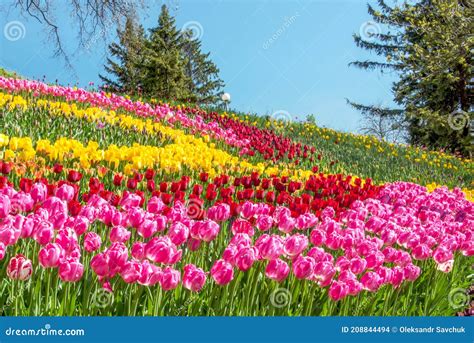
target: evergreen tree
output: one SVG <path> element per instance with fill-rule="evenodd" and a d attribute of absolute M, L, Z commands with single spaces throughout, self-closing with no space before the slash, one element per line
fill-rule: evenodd
<path fill-rule="evenodd" d="M 180 32 L 176 29 L 175 20 L 169 13 L 167 6 L 163 4 L 158 21 L 158 26 L 150 30 L 150 37 L 146 45 L 146 59 L 144 65 L 145 76 L 144 81 L 144 92 L 148 95 L 162 99 L 185 99 L 190 96 L 190 81 L 185 71 L 186 61 L 182 53 L 182 49 L 183 41 Z"/>
<path fill-rule="evenodd" d="M 130 93 L 136 93 L 142 87 L 144 54 L 145 35 L 143 27 L 137 24 L 135 15 L 131 14 L 126 18 L 124 30 L 118 29 L 117 34 L 120 43 L 111 43 L 108 48 L 111 56 L 116 58 L 117 62 L 107 57 L 107 63 L 104 67 L 109 76 L 98 75 L 107 87 L 111 88 L 115 91 Z"/>
<path fill-rule="evenodd" d="M 392 116 L 403 115 L 408 123 L 410 143 L 438 148 L 444 148 L 467 155 L 472 154 L 472 138 L 469 132 L 469 124 L 472 119 L 471 107 L 473 103 L 472 92 L 472 56 L 471 51 L 473 44 L 472 8 L 454 0 L 422 0 L 415 3 L 390 6 L 383 0 L 378 0 L 379 10 L 368 4 L 368 12 L 376 23 L 387 27 L 388 33 L 376 32 L 368 37 L 354 36 L 355 44 L 364 49 L 374 52 L 384 60 L 357 61 L 350 64 L 363 69 L 397 72 L 400 77 L 393 85 L 394 100 L 402 109 L 391 109 L 350 103 L 357 109 L 380 116 Z"/>
<path fill-rule="evenodd" d="M 127 18 L 126 24 L 123 31 L 118 31 L 119 42 L 109 45 L 110 54 L 118 60 L 116 61 L 108 57 L 105 69 L 113 78 L 100 75 L 105 84 L 116 90 L 128 93 L 133 92 L 139 87 L 145 95 L 165 100 L 184 100 L 207 104 L 214 103 L 219 100 L 218 96 L 224 84 L 219 77 L 219 70 L 210 58 L 210 53 L 202 53 L 201 48 L 201 42 L 197 39 L 193 38 L 190 32 L 181 32 L 176 28 L 175 19 L 170 15 L 166 5 L 162 5 L 157 27 L 149 30 L 149 37 L 146 37 L 143 28 L 137 25 L 133 17 Z"/>
<path fill-rule="evenodd" d="M 213 103 L 219 101 L 219 94 L 224 86 L 224 82 L 219 77 L 219 68 L 214 64 L 210 58 L 210 53 L 203 53 L 201 50 L 201 42 L 197 39 L 193 39 L 190 32 L 183 32 L 183 45 L 182 50 L 186 60 L 186 74 L 190 81 L 190 91 L 193 96 L 193 101 L 206 104 Z"/>

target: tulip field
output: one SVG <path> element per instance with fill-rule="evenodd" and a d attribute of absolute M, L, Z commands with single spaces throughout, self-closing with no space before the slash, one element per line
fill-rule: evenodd
<path fill-rule="evenodd" d="M 474 313 L 471 288 L 474 283 L 474 161 L 449 154 L 381 141 L 371 137 L 338 132 L 307 123 L 216 111 L 193 106 L 117 95 L 103 91 L 51 85 L 37 81 L 0 77 L 0 312 L 6 316 L 275 316 L 371 316 L 448 316 Z"/>

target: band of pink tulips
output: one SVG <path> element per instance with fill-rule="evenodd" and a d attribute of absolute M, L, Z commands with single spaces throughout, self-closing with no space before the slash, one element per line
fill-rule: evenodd
<path fill-rule="evenodd" d="M 70 216 L 67 204 L 74 197 L 75 189 L 67 184 L 60 185 L 54 196 L 48 196 L 47 187 L 41 183 L 35 183 L 29 192 L 17 191 L 8 185 L 0 190 L 0 258 L 4 258 L 7 250 L 22 240 L 32 239 L 41 246 L 38 253 L 39 264 L 44 268 L 57 268 L 59 278 L 64 282 L 76 282 L 82 279 L 85 267 L 81 262 L 85 254 L 91 254 L 89 265 L 104 288 L 113 291 L 110 281 L 119 276 L 125 283 L 137 283 L 144 286 L 160 285 L 163 290 L 173 290 L 179 285 L 198 293 L 205 285 L 209 274 L 217 285 L 227 285 L 233 280 L 236 269 L 244 272 L 250 270 L 257 261 L 266 261 L 265 277 L 282 283 L 292 272 L 297 279 L 316 283 L 321 287 L 329 287 L 329 296 L 335 301 L 365 290 L 375 292 L 383 285 L 388 284 L 398 288 L 405 281 L 415 281 L 423 271 L 416 261 L 433 259 L 440 271 L 447 273 L 451 271 L 457 251 L 468 257 L 474 255 L 474 204 L 466 200 L 462 191 L 440 188 L 429 194 L 424 187 L 409 183 L 399 182 L 384 186 L 377 199 L 357 200 L 336 219 L 332 207 L 324 209 L 320 219 L 313 214 L 307 213 L 294 217 L 288 208 L 246 201 L 241 207 L 239 218 L 232 220 L 229 204 L 219 203 L 211 206 L 202 220 L 195 220 L 181 201 L 168 208 L 157 196 L 150 197 L 144 208 L 140 207 L 141 197 L 132 193 L 127 194 L 116 207 L 97 195 L 92 195 L 77 216 Z M 185 264 L 189 254 L 200 254 L 201 246 L 219 240 L 226 246 L 208 272 L 204 265 Z M 10 258 L 7 268 L 8 278 L 25 281 L 36 269 L 26 251 Z M 108 230 L 92 231 L 99 225 L 105 225 Z M 181 271 L 177 265 L 184 265 Z M 97 232 L 107 232 L 101 236 Z"/>

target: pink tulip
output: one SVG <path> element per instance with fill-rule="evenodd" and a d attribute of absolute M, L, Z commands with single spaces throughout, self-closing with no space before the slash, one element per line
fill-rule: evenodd
<path fill-rule="evenodd" d="M 63 184 L 57 189 L 56 193 L 56 197 L 57 197 L 62 200 L 67 202 L 71 201 L 74 197 L 75 193 L 74 187 L 71 186 L 67 184 Z"/>
<path fill-rule="evenodd" d="M 331 285 L 328 292 L 329 297 L 333 300 L 336 301 L 340 300 L 347 296 L 349 292 L 349 288 L 345 283 L 337 281 L 334 281 Z"/>
<path fill-rule="evenodd" d="M 34 230 L 33 237 L 40 245 L 45 245 L 50 242 L 52 241 L 54 233 L 53 225 L 49 222 L 45 221 L 41 221 L 43 222 L 38 223 L 35 228 Z"/>
<path fill-rule="evenodd" d="M 58 267 L 61 259 L 64 254 L 62 248 L 59 244 L 55 243 L 47 243 L 44 247 L 40 249 L 38 257 L 40 264 L 45 268 L 54 268 Z"/>
<path fill-rule="evenodd" d="M 121 199 L 120 204 L 120 206 L 127 209 L 135 208 L 139 206 L 141 201 L 141 199 L 139 195 L 132 193 L 128 193 Z"/>
<path fill-rule="evenodd" d="M 11 208 L 10 210 L 11 214 L 17 214 L 22 211 L 24 212 L 28 212 L 32 211 L 34 205 L 34 201 L 31 196 L 27 193 L 19 192 L 14 195 L 11 199 Z"/>
<path fill-rule="evenodd" d="M 257 217 L 256 226 L 260 231 L 267 231 L 272 228 L 274 222 L 272 217 L 268 215 L 262 214 Z"/>
<path fill-rule="evenodd" d="M 243 218 L 248 219 L 249 219 L 255 215 L 258 206 L 249 201 L 245 201 L 241 206 L 241 214 Z"/>
<path fill-rule="evenodd" d="M 138 280 L 138 283 L 145 286 L 152 286 L 160 282 L 162 276 L 162 272 L 161 268 L 151 263 L 147 260 L 144 260 L 141 264 L 141 272 L 140 276 Z"/>
<path fill-rule="evenodd" d="M 295 219 L 290 216 L 292 215 L 284 215 L 279 218 L 278 226 L 279 230 L 283 232 L 288 234 L 292 232 L 294 229 L 296 225 L 296 223 Z"/>
<path fill-rule="evenodd" d="M 147 211 L 154 214 L 158 214 L 162 212 L 162 210 L 166 207 L 161 198 L 154 196 L 149 199 L 147 206 Z"/>
<path fill-rule="evenodd" d="M 246 271 L 250 269 L 255 261 L 257 260 L 258 256 L 258 250 L 254 247 L 243 247 L 236 253 L 235 258 L 235 263 L 238 269 L 242 271 Z"/>
<path fill-rule="evenodd" d="M 132 244 L 131 253 L 132 257 L 140 261 L 144 259 L 146 257 L 145 255 L 145 251 L 146 243 L 136 242 Z"/>
<path fill-rule="evenodd" d="M 77 236 L 74 230 L 65 228 L 58 231 L 58 232 L 55 239 L 55 243 L 59 244 L 63 249 L 65 252 L 66 256 L 68 256 L 73 253 L 79 251 L 79 244 L 77 238 Z"/>
<path fill-rule="evenodd" d="M 220 229 L 219 225 L 215 222 L 210 220 L 203 221 L 195 221 L 191 228 L 190 233 L 193 238 L 198 239 L 205 242 L 209 242 L 215 239 L 219 233 Z"/>
<path fill-rule="evenodd" d="M 396 288 L 400 286 L 403 281 L 404 275 L 403 269 L 401 267 L 397 266 L 393 268 L 392 267 L 391 274 L 390 281 L 389 281 L 392 286 Z"/>
<path fill-rule="evenodd" d="M 178 285 L 181 279 L 180 272 L 170 267 L 165 267 L 162 271 L 162 275 L 160 280 L 160 284 L 164 291 L 175 289 Z"/>
<path fill-rule="evenodd" d="M 7 217 L 9 218 L 4 219 L 2 223 L 0 223 L 0 243 L 2 243 L 7 246 L 10 245 L 15 245 L 20 237 L 21 235 L 21 230 L 15 228 L 12 217 Z"/>
<path fill-rule="evenodd" d="M 228 204 L 222 203 L 213 206 L 209 208 L 207 214 L 208 218 L 216 222 L 222 222 L 227 221 L 230 217 L 231 213 L 230 212 L 230 207 Z"/>
<path fill-rule="evenodd" d="M 5 247 L 4 243 L 0 242 L 0 260 L 4 260 L 3 259 L 5 256 L 6 251 L 6 247 Z"/>
<path fill-rule="evenodd" d="M 189 236 L 189 228 L 183 224 L 179 222 L 174 222 L 171 226 L 168 232 L 168 235 L 173 243 L 177 246 L 181 245 L 186 242 Z"/>
<path fill-rule="evenodd" d="M 129 231 L 125 228 L 121 226 L 116 226 L 111 229 L 109 237 L 111 242 L 117 242 L 121 243 L 125 242 L 129 240 L 131 236 L 131 232 Z"/>
<path fill-rule="evenodd" d="M 411 253 L 414 258 L 418 260 L 425 260 L 431 256 L 431 250 L 427 245 L 423 244 L 419 244 L 413 248 Z"/>
<path fill-rule="evenodd" d="M 366 260 L 358 257 L 351 259 L 351 264 L 350 268 L 353 273 L 356 274 L 361 274 L 366 268 L 367 264 Z"/>
<path fill-rule="evenodd" d="M 332 207 L 328 206 L 329 207 L 325 207 L 321 214 L 321 218 L 324 219 L 326 218 L 330 219 L 334 218 L 335 214 L 335 210 Z"/>
<path fill-rule="evenodd" d="M 218 285 L 225 285 L 232 281 L 234 274 L 233 268 L 231 264 L 221 259 L 216 261 L 211 269 L 211 275 L 212 277 Z"/>
<path fill-rule="evenodd" d="M 403 274 L 405 279 L 409 281 L 414 281 L 418 278 L 421 273 L 421 269 L 419 267 L 412 264 L 406 265 L 408 266 L 403 267 Z"/>
<path fill-rule="evenodd" d="M 131 226 L 137 229 L 140 225 L 145 219 L 145 213 L 141 208 L 135 207 L 128 210 L 128 220 Z"/>
<path fill-rule="evenodd" d="M 231 230 L 234 235 L 238 233 L 244 233 L 249 235 L 250 237 L 254 236 L 255 232 L 255 231 L 251 223 L 244 219 L 236 219 L 232 224 Z"/>
<path fill-rule="evenodd" d="M 25 219 L 22 223 L 21 228 L 21 232 L 20 237 L 23 238 L 28 238 L 32 236 L 35 224 L 33 218 L 29 216 L 25 218 Z"/>
<path fill-rule="evenodd" d="M 229 244 L 235 245 L 236 246 L 240 248 L 243 247 L 250 247 L 252 244 L 252 239 L 248 234 L 244 233 L 238 233 L 232 237 Z"/>
<path fill-rule="evenodd" d="M 234 266 L 235 264 L 235 257 L 237 254 L 237 253 L 239 250 L 238 246 L 234 244 L 229 244 L 224 250 L 222 255 L 222 259 L 227 262 Z"/>
<path fill-rule="evenodd" d="M 156 263 L 174 264 L 180 260 L 182 255 L 182 250 L 178 250 L 168 237 L 155 237 L 146 244 L 145 249 L 145 253 L 147 258 Z"/>
<path fill-rule="evenodd" d="M 183 287 L 194 292 L 199 292 L 203 287 L 206 281 L 206 273 L 200 268 L 198 268 L 192 264 L 189 264 L 184 267 L 183 283 Z"/>
<path fill-rule="evenodd" d="M 85 235 L 84 240 L 84 247 L 85 251 L 90 253 L 95 251 L 99 249 L 102 243 L 100 237 L 97 233 L 93 232 L 89 232 Z"/>
<path fill-rule="evenodd" d="M 2 218 L 6 218 L 10 212 L 11 207 L 11 203 L 10 198 L 6 195 L 0 194 L 0 219 Z"/>
<path fill-rule="evenodd" d="M 300 279 L 304 279 L 310 277 L 313 273 L 314 268 L 316 264 L 315 260 L 312 257 L 299 255 L 293 262 L 293 272 L 296 278 Z"/>
<path fill-rule="evenodd" d="M 113 243 L 111 247 L 107 249 L 106 253 L 107 261 L 110 271 L 109 275 L 112 277 L 122 269 L 128 259 L 128 250 L 126 246 L 122 243 L 117 242 Z"/>
<path fill-rule="evenodd" d="M 271 260 L 279 258 L 283 254 L 284 250 L 284 242 L 281 236 L 275 235 L 270 235 L 264 234 L 259 237 L 255 243 L 255 247 L 258 249 L 260 258 L 263 259 Z"/>
<path fill-rule="evenodd" d="M 299 230 L 306 230 L 316 225 L 318 221 L 318 219 L 314 214 L 310 213 L 305 213 L 296 218 L 296 225 Z"/>
<path fill-rule="evenodd" d="M 74 219 L 73 224 L 73 228 L 74 230 L 79 236 L 85 233 L 87 230 L 90 224 L 89 220 L 86 217 L 79 215 Z"/>
<path fill-rule="evenodd" d="M 345 282 L 348 288 L 348 294 L 354 296 L 358 295 L 363 289 L 363 285 L 356 279 L 347 279 Z"/>
<path fill-rule="evenodd" d="M 286 279 L 290 271 L 290 268 L 287 263 L 280 259 L 276 259 L 269 261 L 265 271 L 265 275 L 269 278 L 278 282 L 280 282 Z"/>
<path fill-rule="evenodd" d="M 135 261 L 129 261 L 124 265 L 120 272 L 120 275 L 125 282 L 128 283 L 132 283 L 137 282 L 141 275 L 141 271 L 142 267 L 140 263 Z"/>
<path fill-rule="evenodd" d="M 346 256 L 342 255 L 337 258 L 335 265 L 337 270 L 343 272 L 348 270 L 349 268 L 350 270 L 351 262 Z M 308 256 L 312 256 L 315 260 L 319 260 L 319 258 L 315 257 L 311 250 L 315 248 L 312 248 L 308 254 Z"/>
<path fill-rule="evenodd" d="M 443 246 L 440 246 L 434 251 L 433 255 L 433 259 L 437 262 L 435 263 L 441 264 L 450 260 L 453 259 L 453 255 L 452 251 L 448 250 L 447 248 Z"/>
<path fill-rule="evenodd" d="M 48 193 L 47 190 L 47 186 L 42 183 L 39 182 L 34 184 L 30 192 L 30 194 L 33 200 L 37 203 L 43 202 L 46 198 Z"/>
<path fill-rule="evenodd" d="M 378 290 L 382 284 L 383 280 L 382 279 L 377 273 L 373 272 L 367 272 L 362 276 L 360 281 L 365 289 L 374 292 Z"/>
<path fill-rule="evenodd" d="M 310 241 L 313 245 L 318 246 L 319 246 L 323 245 L 325 241 L 326 235 L 323 230 L 317 229 L 313 229 L 310 234 Z"/>
<path fill-rule="evenodd" d="M 24 281 L 30 278 L 32 273 L 32 262 L 21 254 L 17 254 L 16 256 L 11 258 L 7 267 L 6 272 L 8 277 L 13 280 L 19 280 Z"/>
<path fill-rule="evenodd" d="M 326 246 L 332 250 L 337 250 L 341 248 L 343 242 L 343 238 L 340 234 L 333 232 L 335 233 L 328 234 L 326 237 L 325 242 Z"/>
<path fill-rule="evenodd" d="M 149 238 L 153 236 L 157 231 L 158 233 L 158 222 L 154 220 L 150 219 L 144 219 L 141 223 L 137 229 L 138 234 L 142 237 L 145 238 Z"/>
<path fill-rule="evenodd" d="M 100 253 L 94 256 L 93 256 L 90 262 L 90 265 L 93 271 L 100 277 L 105 277 L 109 276 L 110 272 L 109 266 L 108 261 L 109 263 L 109 259 L 106 253 Z"/>
<path fill-rule="evenodd" d="M 84 270 L 84 268 L 82 264 L 78 261 L 66 261 L 68 260 L 61 262 L 59 266 L 59 271 L 58 269 L 60 279 L 65 282 L 75 282 L 79 281 L 82 277 Z"/>
<path fill-rule="evenodd" d="M 373 251 L 372 251 L 367 254 L 366 255 L 365 259 L 367 263 L 366 268 L 369 269 L 373 269 L 378 267 L 382 265 L 384 261 L 385 257 L 383 253 L 377 250 Z"/>
<path fill-rule="evenodd" d="M 285 240 L 284 244 L 284 248 L 285 254 L 291 258 L 292 258 L 302 253 L 308 246 L 309 242 L 308 243 L 308 238 L 304 235 L 300 234 L 296 234 L 292 236 L 290 236 Z"/>

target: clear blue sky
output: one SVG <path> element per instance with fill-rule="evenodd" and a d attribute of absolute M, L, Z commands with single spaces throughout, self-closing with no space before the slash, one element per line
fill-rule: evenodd
<path fill-rule="evenodd" d="M 392 77 L 378 72 L 363 71 L 347 65 L 352 60 L 374 57 L 354 46 L 352 34 L 360 31 L 362 25 L 370 20 L 365 0 L 268 1 L 258 0 L 217 0 L 211 1 L 167 0 L 172 12 L 176 17 L 178 28 L 188 25 L 194 26 L 201 37 L 204 49 L 211 52 L 211 56 L 221 70 L 221 77 L 226 83 L 225 91 L 230 92 L 232 99 L 231 107 L 241 111 L 262 114 L 270 114 L 283 109 L 299 120 L 311 113 L 315 114 L 318 124 L 340 130 L 356 132 L 361 115 L 346 104 L 345 98 L 365 103 L 390 104 L 391 95 L 390 88 Z M 52 58 L 52 50 L 44 40 L 44 34 L 40 26 L 34 19 L 21 17 L 15 9 L 0 13 L 2 33 L 0 37 L 0 65 L 27 77 L 42 78 L 43 74 L 50 83 L 57 79 L 60 83 L 86 85 L 91 81 L 98 83 L 98 73 L 102 72 L 105 55 L 105 43 L 100 39 L 91 40 L 91 50 L 75 52 L 73 59 L 74 73 L 66 69 L 61 58 Z M 76 33 L 67 20 L 67 8 L 58 8 L 65 14 L 61 19 L 61 33 L 68 49 L 72 52 L 76 47 L 75 41 Z M 155 26 L 162 1 L 149 1 L 150 9 L 142 19 L 145 28 Z M 19 40 L 12 41 L 5 38 L 5 26 L 12 21 L 20 21 L 25 29 Z M 114 38 L 115 29 L 110 29 L 110 35 Z"/>

